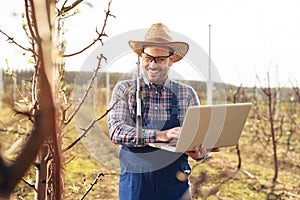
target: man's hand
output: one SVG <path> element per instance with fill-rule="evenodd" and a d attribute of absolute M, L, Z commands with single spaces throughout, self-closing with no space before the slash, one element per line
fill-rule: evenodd
<path fill-rule="evenodd" d="M 157 131 L 156 135 L 156 139 L 157 141 L 166 142 L 179 137 L 179 135 L 181 127 L 176 127 L 174 128 L 162 131 Z"/>
<path fill-rule="evenodd" d="M 196 147 L 196 145 L 193 149 L 193 151 L 186 151 L 185 154 L 191 157 L 196 160 L 201 158 L 205 156 L 207 152 L 207 150 L 202 144 L 200 147 Z"/>
<path fill-rule="evenodd" d="M 198 160 L 205 157 L 206 154 L 210 152 L 219 152 L 220 150 L 219 148 L 207 149 L 203 146 L 205 145 L 201 145 L 200 147 L 196 147 L 196 145 L 193 149 L 193 151 L 186 151 L 185 154 L 191 157 L 196 160 Z"/>

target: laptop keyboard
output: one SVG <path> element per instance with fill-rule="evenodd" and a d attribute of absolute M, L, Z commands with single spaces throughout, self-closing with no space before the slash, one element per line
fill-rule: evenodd
<path fill-rule="evenodd" d="M 175 147 L 177 145 L 178 139 L 175 139 L 171 140 L 168 144 L 168 146 L 172 146 Z"/>

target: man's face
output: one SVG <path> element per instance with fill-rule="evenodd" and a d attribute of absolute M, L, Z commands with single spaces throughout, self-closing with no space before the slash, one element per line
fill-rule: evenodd
<path fill-rule="evenodd" d="M 143 54 L 142 55 L 142 64 L 144 72 L 145 75 L 149 82 L 155 83 L 156 84 L 160 84 L 164 82 L 167 78 L 169 69 L 173 62 L 172 59 L 172 55 L 167 48 L 155 47 L 146 47 Z"/>

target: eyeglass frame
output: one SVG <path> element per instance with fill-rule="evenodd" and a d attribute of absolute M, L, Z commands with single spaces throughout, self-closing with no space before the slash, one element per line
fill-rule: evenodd
<path fill-rule="evenodd" d="M 147 56 L 151 58 L 150 62 L 147 63 L 151 63 L 153 61 L 158 64 L 163 64 L 163 62 L 159 63 L 159 61 L 158 63 L 156 59 L 160 59 L 158 58 L 165 59 L 171 57 L 173 54 L 174 56 L 174 53 L 169 51 L 169 55 L 167 56 L 158 56 L 156 57 L 148 54 L 144 52 L 144 48 L 142 49 L 142 53 L 147 55 Z"/>

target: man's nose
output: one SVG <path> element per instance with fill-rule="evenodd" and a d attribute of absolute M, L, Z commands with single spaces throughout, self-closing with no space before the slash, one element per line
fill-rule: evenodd
<path fill-rule="evenodd" d="M 158 66 L 156 62 L 152 61 L 148 64 L 149 68 L 153 69 L 154 68 L 158 68 Z"/>
<path fill-rule="evenodd" d="M 157 63 L 156 58 L 152 58 L 152 59 L 149 64 L 152 63 Z"/>

